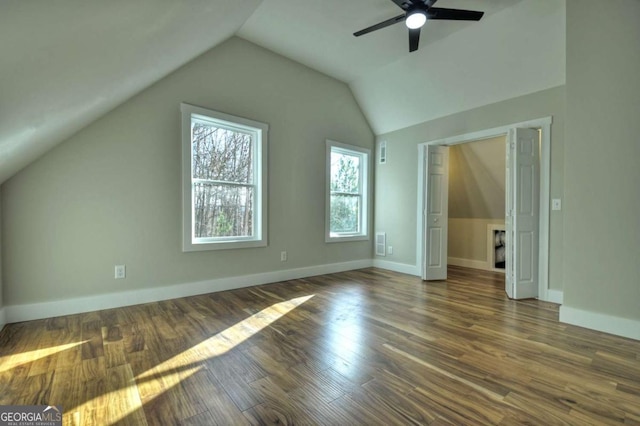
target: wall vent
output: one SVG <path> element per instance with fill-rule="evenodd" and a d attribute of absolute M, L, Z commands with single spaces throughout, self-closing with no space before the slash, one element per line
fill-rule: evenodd
<path fill-rule="evenodd" d="M 384 232 L 377 232 L 375 236 L 375 254 L 378 256 L 386 256 L 386 233 Z"/>
<path fill-rule="evenodd" d="M 387 142 L 382 140 L 379 144 L 378 154 L 379 164 L 386 164 L 387 158 Z"/>

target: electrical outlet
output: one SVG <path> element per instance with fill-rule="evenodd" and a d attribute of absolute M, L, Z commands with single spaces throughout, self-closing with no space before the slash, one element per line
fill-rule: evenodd
<path fill-rule="evenodd" d="M 393 248 L 392 246 L 388 246 L 387 251 L 387 252 L 389 255 L 393 255 Z"/>
<path fill-rule="evenodd" d="M 287 253 L 286 251 L 282 251 L 281 254 L 281 262 L 283 262 L 287 261 Z"/>
<path fill-rule="evenodd" d="M 115 279 L 124 279 L 126 276 L 126 266 L 124 265 L 115 265 Z"/>

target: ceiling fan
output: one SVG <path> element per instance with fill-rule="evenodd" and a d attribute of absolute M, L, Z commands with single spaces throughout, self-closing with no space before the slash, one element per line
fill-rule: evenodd
<path fill-rule="evenodd" d="M 471 21 L 479 21 L 485 13 L 483 12 L 457 9 L 449 9 L 432 7 L 438 0 L 390 0 L 403 10 L 405 13 L 358 31 L 353 34 L 358 37 L 400 22 L 404 21 L 409 30 L 409 51 L 412 52 L 418 49 L 421 28 L 425 24 L 427 20 L 448 20 Z"/>

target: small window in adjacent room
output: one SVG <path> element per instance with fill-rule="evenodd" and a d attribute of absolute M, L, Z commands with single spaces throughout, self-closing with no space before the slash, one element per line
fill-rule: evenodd
<path fill-rule="evenodd" d="M 326 223 L 325 241 L 330 242 L 357 240 L 365 240 L 369 238 L 368 225 L 368 217 L 369 205 L 368 192 L 369 150 L 328 140 L 326 144 L 327 166 Z"/>
<path fill-rule="evenodd" d="M 266 199 L 267 195 L 267 141 L 268 125 L 250 120 L 190 105 L 181 103 L 182 119 L 183 231 L 183 251 L 211 250 L 267 246 L 267 235 Z"/>

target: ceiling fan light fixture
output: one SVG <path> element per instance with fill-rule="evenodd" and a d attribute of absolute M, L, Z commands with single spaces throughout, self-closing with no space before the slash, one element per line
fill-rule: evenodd
<path fill-rule="evenodd" d="M 422 27 L 426 22 L 427 18 L 426 13 L 422 10 L 415 10 L 407 15 L 405 22 L 406 26 L 410 29 L 417 29 Z"/>

